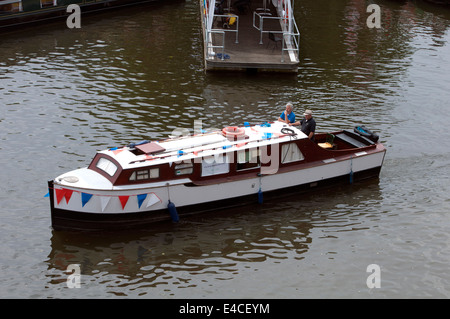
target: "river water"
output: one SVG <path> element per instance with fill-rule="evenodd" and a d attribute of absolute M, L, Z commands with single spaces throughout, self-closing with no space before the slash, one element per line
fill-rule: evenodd
<path fill-rule="evenodd" d="M 203 69 L 199 6 L 196 0 L 160 5 L 147 5 L 81 17 L 81 29 L 67 29 L 65 20 L 2 35 L 0 50 L 0 204 L 1 253 L 0 298 L 408 298 L 450 298 L 450 136 L 449 131 L 450 9 L 420 2 L 343 0 L 335 1 L 302 0 L 295 4 L 295 14 L 301 34 L 300 69 L 297 75 L 231 74 L 205 74 Z M 350 129 L 355 125 L 364 124 L 379 134 L 388 151 L 379 179 L 265 203 L 258 206 L 187 218 L 176 224 L 169 223 L 130 233 L 88 235 L 52 231 L 46 181 L 64 172 L 87 165 L 97 150 L 143 140 L 164 138 L 175 128 L 193 128 L 194 120 L 201 120 L 204 128 L 275 120 L 288 101 L 293 102 L 297 115 L 306 108 L 313 109 L 319 131 Z M 379 4 L 381 11 L 381 29 L 368 29 L 366 8 L 371 3 Z M 80 289 L 70 289 L 67 284 L 69 264 L 81 264 Z M 367 285 L 373 263 L 379 267 L 380 288 Z"/>

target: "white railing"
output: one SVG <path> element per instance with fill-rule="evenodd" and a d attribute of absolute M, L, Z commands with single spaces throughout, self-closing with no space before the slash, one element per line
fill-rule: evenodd
<path fill-rule="evenodd" d="M 286 51 L 290 54 L 293 54 L 296 60 L 300 59 L 299 58 L 300 34 L 296 22 L 294 18 L 292 18 L 292 31 L 289 31 L 288 24 L 289 22 L 286 18 L 269 16 L 259 13 L 255 11 L 253 14 L 253 27 L 260 31 L 260 44 L 263 44 L 263 34 L 266 33 L 282 34 L 282 45 L 281 49 L 282 53 L 281 58 L 281 62 L 284 62 L 284 54 Z M 282 30 L 271 30 L 265 29 L 264 24 L 264 20 L 279 20 Z M 255 24 L 258 20 L 258 25 Z"/>
<path fill-rule="evenodd" d="M 215 55 L 215 50 L 213 49 L 221 49 L 222 53 L 222 58 L 221 56 L 222 61 L 224 59 L 225 41 L 225 32 L 221 30 L 216 30 L 214 29 L 210 31 L 206 30 L 206 39 L 205 43 L 207 44 L 207 53 L 209 58 L 213 58 Z M 213 42 L 212 37 L 213 39 L 213 34 L 221 34 L 222 36 L 222 44 L 220 45 L 214 45 Z"/>
<path fill-rule="evenodd" d="M 214 56 L 213 52 L 215 51 L 212 49 L 221 49 L 221 60 L 224 60 L 225 42 L 225 37 L 227 32 L 232 32 L 236 33 L 235 43 L 239 43 L 239 16 L 232 14 L 227 14 L 225 15 L 214 15 L 212 19 L 218 18 L 222 19 L 223 18 L 234 18 L 236 19 L 235 23 L 236 27 L 235 29 L 228 29 L 224 28 L 220 29 L 213 29 L 209 30 L 205 27 L 205 42 L 207 45 L 207 51 L 209 58 Z M 222 35 L 221 45 L 213 44 L 213 34 L 218 34 Z"/>

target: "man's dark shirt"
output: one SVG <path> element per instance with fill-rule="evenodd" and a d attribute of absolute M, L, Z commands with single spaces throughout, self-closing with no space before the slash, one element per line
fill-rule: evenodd
<path fill-rule="evenodd" d="M 308 137 L 310 133 L 313 132 L 315 133 L 316 124 L 314 118 L 307 120 L 304 118 L 300 121 L 301 127 L 301 131 L 307 135 Z M 314 135 L 312 139 L 313 141 L 314 139 Z"/>

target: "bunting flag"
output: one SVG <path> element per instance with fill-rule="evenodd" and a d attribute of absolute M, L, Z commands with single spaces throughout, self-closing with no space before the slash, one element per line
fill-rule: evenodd
<path fill-rule="evenodd" d="M 147 203 L 146 207 L 149 207 L 157 203 L 157 202 L 161 202 L 161 201 L 158 196 L 156 196 L 153 192 L 152 194 L 151 192 L 150 197 Z"/>
<path fill-rule="evenodd" d="M 107 196 L 100 196 L 100 199 L 102 211 L 103 213 L 105 209 L 109 202 L 111 197 Z"/>
<path fill-rule="evenodd" d="M 64 189 L 55 189 L 55 193 L 57 202 L 57 204 L 59 204 L 64 196 Z"/>
<path fill-rule="evenodd" d="M 122 207 L 122 209 L 124 209 L 127 202 L 128 202 L 129 196 L 119 196 L 119 199 L 121 203 Z"/>
<path fill-rule="evenodd" d="M 141 206 L 144 200 L 146 199 L 147 195 L 148 194 L 141 194 L 137 195 L 138 205 L 140 209 L 141 207 Z"/>
<path fill-rule="evenodd" d="M 276 137 L 283 137 L 288 134 L 284 134 L 275 132 L 272 134 Z"/>
<path fill-rule="evenodd" d="M 89 201 L 93 195 L 94 194 L 83 193 L 82 191 L 81 195 L 82 205 L 83 208 L 88 201 L 89 203 Z"/>
<path fill-rule="evenodd" d="M 73 190 L 65 189 L 64 196 L 66 200 L 67 205 L 68 204 L 73 193 Z"/>
<path fill-rule="evenodd" d="M 160 198 L 154 193 L 143 193 L 145 194 L 129 195 L 118 196 L 108 195 L 95 195 L 95 196 L 100 198 L 100 203 L 102 211 L 104 212 L 112 197 L 118 197 L 123 210 L 124 209 L 129 200 L 130 196 L 136 196 L 139 209 L 147 198 L 148 199 L 147 203 L 145 207 L 147 208 L 158 203 L 162 202 Z M 73 193 L 76 192 L 81 194 L 81 203 L 83 207 L 90 201 L 94 194 L 86 193 L 72 190 L 64 188 L 54 188 L 57 204 L 60 204 L 64 197 L 68 205 Z M 48 193 L 45 197 L 49 197 Z"/>
<path fill-rule="evenodd" d="M 66 203 L 69 203 L 71 197 L 73 192 L 73 190 L 65 189 L 66 188 L 63 188 L 59 189 L 55 189 L 56 197 L 58 205 L 61 201 L 63 197 L 64 198 L 66 199 Z"/>
<path fill-rule="evenodd" d="M 116 155 L 123 151 L 125 149 L 118 149 L 111 151 L 115 154 L 113 155 Z"/>

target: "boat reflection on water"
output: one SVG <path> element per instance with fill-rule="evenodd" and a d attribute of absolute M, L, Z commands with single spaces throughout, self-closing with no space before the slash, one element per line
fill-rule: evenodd
<path fill-rule="evenodd" d="M 366 230 L 371 221 L 379 220 L 379 205 L 382 200 L 378 178 L 357 183 L 350 186 L 330 189 L 323 189 L 318 193 L 305 194 L 301 199 L 290 194 L 264 204 L 220 211 L 211 218 L 206 214 L 192 216 L 177 223 L 163 222 L 148 230 L 133 231 L 129 233 L 121 232 L 82 233 L 76 232 L 54 231 L 51 240 L 51 251 L 46 262 L 48 266 L 48 288 L 65 289 L 68 275 L 67 267 L 72 264 L 79 264 L 81 272 L 81 285 L 96 285 L 102 282 L 102 287 L 107 281 L 112 294 L 127 295 L 151 293 L 138 289 L 159 286 L 167 287 L 166 291 L 195 286 L 200 281 L 207 281 L 210 276 L 217 280 L 232 279 L 247 268 L 260 269 L 259 263 L 280 263 L 304 259 L 311 245 L 322 238 L 339 237 L 340 232 Z"/>

